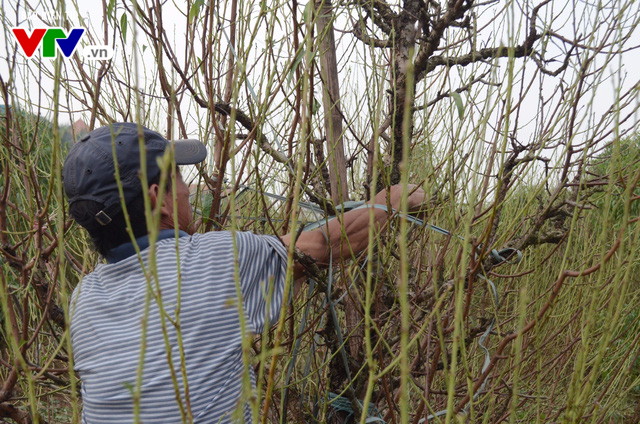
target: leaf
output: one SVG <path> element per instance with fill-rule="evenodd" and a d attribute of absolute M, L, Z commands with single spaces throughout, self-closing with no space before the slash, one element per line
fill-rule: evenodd
<path fill-rule="evenodd" d="M 144 45 L 142 47 L 142 52 L 144 53 L 146 51 L 147 47 L 148 46 Z"/>
<path fill-rule="evenodd" d="M 123 13 L 120 19 L 120 25 L 123 38 L 126 43 L 127 29 L 127 17 L 126 13 L 127 12 Z"/>
<path fill-rule="evenodd" d="M 198 15 L 200 9 L 204 2 L 204 0 L 196 0 L 193 4 L 190 9 L 188 19 L 190 24 L 194 17 Z"/>
<path fill-rule="evenodd" d="M 320 102 L 316 99 L 314 98 L 312 110 L 312 115 L 314 115 L 320 110 L 321 106 Z"/>
<path fill-rule="evenodd" d="M 113 13 L 115 6 L 116 3 L 115 0 L 110 0 L 110 1 L 107 7 L 107 11 L 106 13 L 107 17 L 109 20 L 113 20 Z"/>
<path fill-rule="evenodd" d="M 282 23 L 277 14 L 274 17 L 275 21 L 279 24 L 279 27 L 282 27 Z"/>
<path fill-rule="evenodd" d="M 303 22 L 307 23 L 311 23 L 311 20 L 313 16 L 314 5 L 314 1 L 313 0 L 309 0 L 307 3 L 303 12 Z"/>
<path fill-rule="evenodd" d="M 464 108 L 461 96 L 458 92 L 451 92 L 450 96 L 452 97 L 456 106 L 458 110 L 459 118 L 462 120 L 464 116 Z"/>
<path fill-rule="evenodd" d="M 127 382 L 123 382 L 122 384 L 124 385 L 127 390 L 128 391 L 132 394 L 136 393 L 135 392 L 134 386 L 132 384 Z"/>
<path fill-rule="evenodd" d="M 295 59 L 290 69 L 288 77 L 288 84 L 290 85 L 292 79 L 294 74 L 295 74 L 295 71 L 304 57 L 305 55 L 305 49 L 301 49 Z"/>

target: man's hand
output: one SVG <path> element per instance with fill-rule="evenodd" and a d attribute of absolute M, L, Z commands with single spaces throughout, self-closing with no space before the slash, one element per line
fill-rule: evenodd
<path fill-rule="evenodd" d="M 369 238 L 370 208 L 363 208 L 347 212 L 339 219 L 333 219 L 327 224 L 316 230 L 301 233 L 296 242 L 296 247 L 304 253 L 316 259 L 318 267 L 327 266 L 331 259 L 350 258 L 353 253 L 358 253 L 367 247 Z M 426 194 L 421 187 L 412 184 L 407 186 L 408 194 L 408 205 L 409 211 L 416 210 L 426 202 Z M 402 185 L 396 185 L 391 187 L 388 194 L 391 207 L 397 211 L 400 207 L 402 195 Z M 386 221 L 388 216 L 384 210 L 375 208 L 374 212 L 374 231 L 378 231 Z M 384 189 L 376 195 L 369 205 L 378 204 L 387 205 L 387 193 Z M 300 264 L 295 264 L 294 279 L 304 276 L 304 267 Z M 281 237 L 285 244 L 289 245 L 293 236 L 292 234 L 287 234 Z"/>
<path fill-rule="evenodd" d="M 412 184 L 407 184 L 408 198 L 408 208 L 410 212 L 420 208 L 426 201 L 426 194 L 420 186 Z M 392 208 L 397 211 L 400 207 L 403 186 L 401 184 L 390 187 L 389 192 L 389 200 Z M 385 205 L 387 204 L 387 193 L 384 189 L 376 195 L 373 203 Z"/>
<path fill-rule="evenodd" d="M 421 186 L 410 184 L 408 186 L 409 195 L 408 198 L 408 207 L 409 211 L 413 211 L 418 210 L 426 203 L 427 199 L 426 193 L 424 191 Z"/>

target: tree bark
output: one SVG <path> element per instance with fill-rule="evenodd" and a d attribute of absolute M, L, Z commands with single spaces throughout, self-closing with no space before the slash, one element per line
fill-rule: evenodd
<path fill-rule="evenodd" d="M 326 140 L 330 178 L 331 198 L 335 205 L 349 200 L 345 157 L 344 153 L 342 119 L 340 111 L 340 95 L 336 53 L 331 4 L 330 0 L 316 0 L 315 4 L 318 16 L 316 23 L 319 37 L 321 37 L 320 49 L 321 71 L 323 86 L 323 104 L 324 108 Z"/>

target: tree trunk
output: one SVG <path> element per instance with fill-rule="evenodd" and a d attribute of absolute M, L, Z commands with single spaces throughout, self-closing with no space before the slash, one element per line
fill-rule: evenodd
<path fill-rule="evenodd" d="M 317 23 L 318 35 L 321 39 L 320 49 L 321 67 L 323 87 L 323 101 L 325 120 L 325 128 L 331 189 L 331 200 L 336 204 L 349 200 L 346 167 L 342 134 L 342 116 L 340 110 L 340 95 L 333 23 L 331 4 L 330 0 L 316 0 L 315 4 L 318 14 Z"/>

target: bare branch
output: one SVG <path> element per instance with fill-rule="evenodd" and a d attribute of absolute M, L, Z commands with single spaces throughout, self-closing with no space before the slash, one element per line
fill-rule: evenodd
<path fill-rule="evenodd" d="M 370 36 L 364 33 L 363 32 L 359 24 L 355 24 L 352 32 L 355 37 L 364 43 L 371 46 L 379 48 L 389 48 L 393 46 L 392 40 L 381 40 Z"/>

